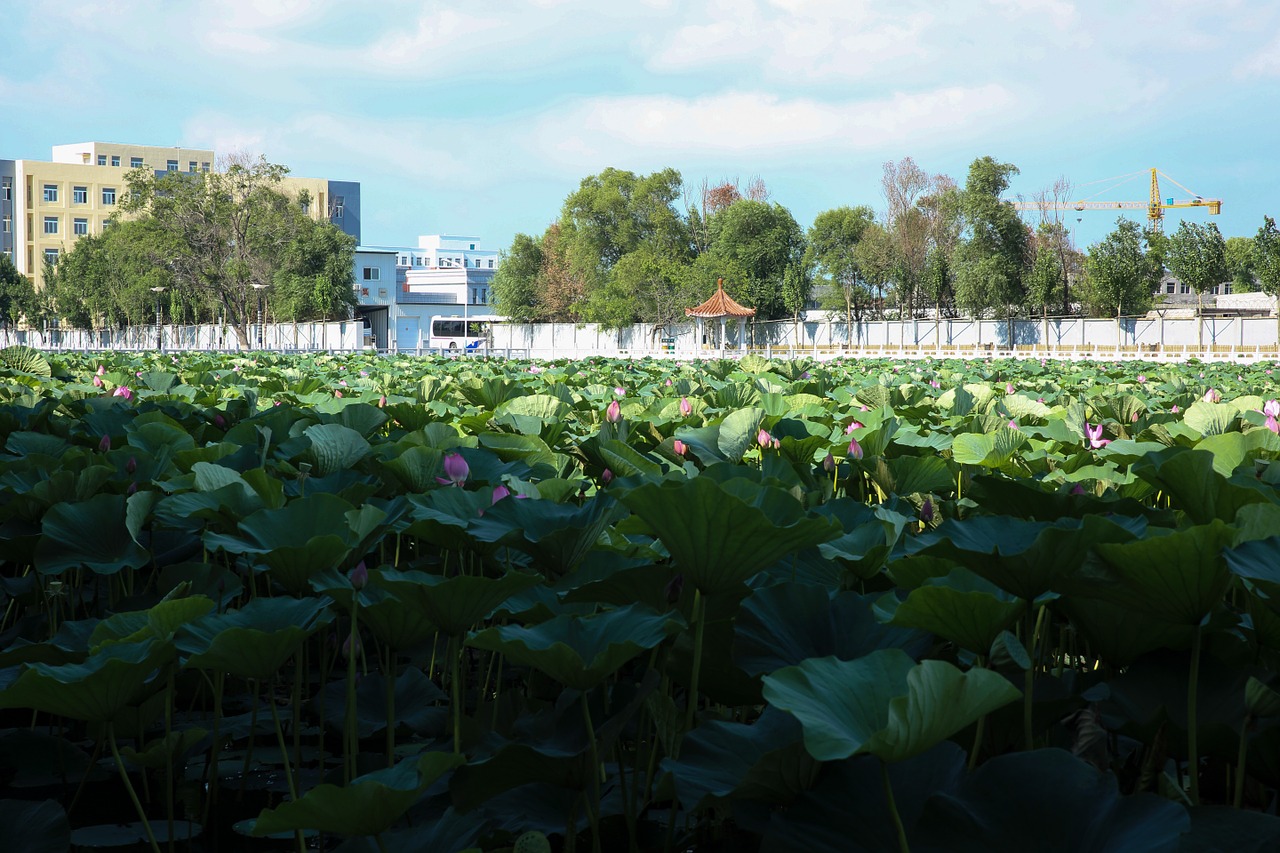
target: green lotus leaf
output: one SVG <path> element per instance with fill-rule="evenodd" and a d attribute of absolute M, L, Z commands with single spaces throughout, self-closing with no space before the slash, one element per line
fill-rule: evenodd
<path fill-rule="evenodd" d="M 394 825 L 435 781 L 464 762 L 463 756 L 437 752 L 429 752 L 417 757 L 405 759 L 394 767 L 369 773 L 352 780 L 350 784 L 342 787 L 322 783 L 294 801 L 284 803 L 273 809 L 263 809 L 254 824 L 252 834 L 257 837 L 296 830 L 311 829 L 347 836 L 379 835 Z"/>
<path fill-rule="evenodd" d="M 905 599 L 892 608 L 892 624 L 925 630 L 978 654 L 985 654 L 1000 634 L 1014 624 L 1024 611 L 1027 601 L 1011 596 L 992 583 L 965 569 L 959 569 L 944 577 L 931 579 L 911 591 Z"/>
<path fill-rule="evenodd" d="M 716 446 L 720 455 L 732 462 L 739 462 L 748 449 L 756 444 L 759 430 L 766 413 L 760 408 L 739 408 L 727 415 L 719 425 Z"/>
<path fill-rule="evenodd" d="M 937 456 L 902 456 L 894 458 L 877 457 L 874 465 L 868 472 L 874 482 L 887 494 L 905 495 L 943 493 L 954 487 L 956 480 L 954 473 L 944 458 Z"/>
<path fill-rule="evenodd" d="M 0 849 L 25 853 L 66 853 L 71 844 L 71 832 L 65 809 L 55 800 L 36 801 L 15 799 L 0 800 Z M 1 356 L 7 350 L 0 350 Z"/>
<path fill-rule="evenodd" d="M 496 407 L 494 415 L 499 416 L 507 414 L 527 416 L 550 422 L 564 420 L 571 410 L 571 406 L 559 398 L 548 394 L 531 394 L 511 399 Z"/>
<path fill-rule="evenodd" d="M 810 658 L 833 656 L 841 660 L 854 660 L 874 651 L 887 648 L 902 648 L 914 657 L 928 650 L 931 640 L 920 631 L 886 624 L 878 619 L 873 611 L 874 598 L 846 590 L 831 596 L 822 588 L 805 584 L 789 583 L 754 590 L 744 601 L 734 621 L 733 661 L 748 675 L 767 674 L 787 666 L 796 665 Z"/>
<path fill-rule="evenodd" d="M 0 349 L 0 366 L 7 370 L 35 376 L 51 377 L 51 367 L 44 354 L 34 348 L 18 345 L 13 345 Z"/>
<path fill-rule="evenodd" d="M 1189 829 L 1188 811 L 1178 803 L 1148 793 L 1121 797 L 1115 774 L 1102 773 L 1062 749 L 1045 749 L 995 757 L 967 777 L 955 792 L 941 792 L 926 804 L 913 845 L 926 849 L 978 853 L 993 851 L 1034 850 L 1044 853 L 1073 853 L 1084 850 L 1122 853 L 1161 853 L 1179 848 L 1180 836 Z"/>
<path fill-rule="evenodd" d="M 199 594 L 184 598 L 174 598 L 161 601 L 148 610 L 126 612 L 114 614 L 96 625 L 90 637 L 90 648 L 95 651 L 107 642 L 136 642 L 153 637 L 166 642 L 185 624 L 200 618 L 214 609 L 215 603 L 210 599 Z"/>
<path fill-rule="evenodd" d="M 1195 627 L 1221 602 L 1231 576 L 1222 552 L 1233 540 L 1235 529 L 1216 519 L 1209 524 L 1123 544 L 1098 544 L 1096 550 L 1106 565 L 1104 572 L 1088 575 L 1090 595 L 1112 601 L 1129 609 L 1144 612 L 1171 624 Z"/>
<path fill-rule="evenodd" d="M 510 662 L 535 668 L 568 687 L 585 691 L 595 686 L 639 654 L 658 645 L 685 627 L 678 615 L 659 613 L 641 605 L 632 605 L 583 617 L 564 614 L 534 626 L 507 625 L 488 628 L 474 633 L 466 640 L 469 646 L 501 653 Z"/>
<path fill-rule="evenodd" d="M 1206 436 L 1219 435 L 1238 428 L 1237 418 L 1240 411 L 1232 403 L 1212 403 L 1201 400 L 1194 403 L 1188 408 L 1183 417 L 1184 423 Z"/>
<path fill-rule="evenodd" d="M 57 574 L 70 569 L 86 568 L 97 574 L 114 574 L 123 569 L 137 569 L 147 564 L 151 555 L 130 536 L 126 521 L 126 498 L 122 495 L 103 493 L 80 502 L 54 505 L 45 515 L 41 525 L 41 537 L 35 552 L 35 566 L 42 574 Z"/>
<path fill-rule="evenodd" d="M 186 655 L 185 667 L 223 672 L 241 678 L 263 680 L 271 678 L 314 632 L 333 621 L 334 615 L 326 598 L 297 599 L 260 597 L 252 600 L 239 609 L 205 617 L 185 625 L 175 638 L 176 647 Z"/>
<path fill-rule="evenodd" d="M 175 653 L 172 645 L 153 639 L 140 642 L 111 644 L 91 655 L 82 662 L 59 665 L 32 663 L 14 680 L 0 691 L 0 708 L 28 708 L 72 719 L 99 722 L 111 722 L 120 712 L 138 699 L 159 668 L 173 659 Z"/>
<path fill-rule="evenodd" d="M 599 497 L 583 505 L 508 497 L 495 504 L 469 525 L 470 534 L 480 542 L 499 543 L 528 554 L 534 559 L 533 566 L 552 578 L 557 578 L 573 571 L 596 544 L 605 530 L 620 514 L 618 504 L 610 497 Z"/>
<path fill-rule="evenodd" d="M 1181 510 L 1194 524 L 1204 524 L 1215 518 L 1229 522 L 1234 520 L 1240 508 L 1251 503 L 1274 502 L 1274 490 L 1260 483 L 1252 477 L 1227 479 L 1215 469 L 1215 456 L 1210 452 L 1177 447 L 1149 455 L 1132 466 L 1133 473 L 1164 491 L 1175 508 Z"/>
<path fill-rule="evenodd" d="M 1104 661 L 1118 668 L 1128 666 L 1144 654 L 1159 648 L 1187 649 L 1191 638 L 1191 630 L 1185 626 L 1175 625 L 1157 618 L 1146 612 L 1101 599 L 1088 598 L 1080 594 L 1067 594 L 1058 604 L 1076 629 L 1087 642 L 1090 651 Z"/>
<path fill-rule="evenodd" d="M 458 575 L 450 578 L 413 571 L 401 572 L 387 569 L 370 578 L 377 586 L 389 592 L 445 634 L 459 636 L 484 619 L 510 597 L 538 585 L 542 581 L 537 576 L 518 572 L 511 572 L 497 579 L 474 575 Z"/>
<path fill-rule="evenodd" d="M 371 448 L 367 440 L 357 431 L 337 423 L 311 425 L 304 433 L 311 443 L 311 453 L 316 465 L 315 475 L 322 477 L 351 467 L 369 453 Z"/>
<path fill-rule="evenodd" d="M 887 762 L 901 761 L 924 752 L 992 711 L 1018 699 L 1022 694 L 997 673 L 979 669 L 963 672 L 946 662 L 931 660 L 916 664 L 901 649 L 880 650 L 853 661 L 841 661 L 833 657 L 809 659 L 797 666 L 785 668 L 764 677 L 764 697 L 771 705 L 794 714 L 803 725 L 805 746 L 818 761 L 840 760 L 856 754 L 872 754 Z"/>
<path fill-rule="evenodd" d="M 721 485 L 705 474 L 691 479 L 645 484 L 621 495 L 622 502 L 643 519 L 666 547 L 685 578 L 706 593 L 729 591 L 787 554 L 831 540 L 840 534 L 840 525 L 830 519 L 805 516 L 800 506 L 783 490 L 738 479 Z"/>

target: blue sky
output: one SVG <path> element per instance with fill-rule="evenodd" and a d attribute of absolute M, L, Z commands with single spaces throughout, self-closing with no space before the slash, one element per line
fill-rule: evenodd
<path fill-rule="evenodd" d="M 437 2 L 294 0 L 70 0 L 26 3 L 7 0 L 5 52 L 0 53 L 0 157 L 47 159 L 51 145 L 94 140 L 258 152 L 298 174 L 361 181 L 365 244 L 408 245 L 425 233 L 473 233 L 489 248 L 507 248 L 515 232 L 541 233 L 582 178 L 610 166 L 642 172 L 675 166 L 687 185 L 759 176 L 805 228 L 823 209 L 859 203 L 883 210 L 882 163 L 910 155 L 924 169 L 963 180 L 971 160 L 986 154 L 1019 167 L 1012 190 L 1027 197 L 1065 175 L 1084 197 L 1103 188 L 1091 182 L 1158 167 L 1195 193 L 1225 201 L 1219 218 L 1194 210 L 1188 218 L 1216 222 L 1226 236 L 1253 235 L 1266 215 L 1280 216 L 1280 4 L 1262 1 L 1125 0 L 731 0 L 727 2 L 557 0 Z M 1094 243 L 1113 227 L 1115 213 L 1080 213 L 1078 242 Z M 1148 183 L 1141 177 L 1101 198 L 1145 200 Z"/>

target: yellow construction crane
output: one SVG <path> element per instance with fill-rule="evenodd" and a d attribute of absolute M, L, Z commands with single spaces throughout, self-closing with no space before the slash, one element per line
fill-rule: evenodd
<path fill-rule="evenodd" d="M 1165 209 L 1173 209 L 1205 207 L 1210 215 L 1220 215 L 1222 203 L 1221 199 L 1208 199 L 1192 192 L 1158 169 L 1152 167 L 1149 171 L 1150 179 L 1150 193 L 1148 201 L 1103 201 L 1093 200 L 1098 196 L 1108 192 L 1115 187 L 1146 173 L 1143 171 L 1091 183 L 1109 185 L 1093 195 L 1080 200 L 1055 204 L 1020 201 L 1012 202 L 1016 210 L 1067 209 L 1081 210 L 1146 209 L 1150 227 L 1162 230 Z M 1166 180 L 1186 193 L 1190 198 L 1182 200 L 1162 196 L 1159 183 L 1159 176 L 1163 176 Z"/>

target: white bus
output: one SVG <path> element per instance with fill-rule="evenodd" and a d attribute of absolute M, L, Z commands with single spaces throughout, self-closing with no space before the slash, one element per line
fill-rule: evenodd
<path fill-rule="evenodd" d="M 432 316 L 430 324 L 427 346 L 432 348 L 473 350 L 490 347 L 492 341 L 491 318 L 465 318 L 458 316 Z"/>

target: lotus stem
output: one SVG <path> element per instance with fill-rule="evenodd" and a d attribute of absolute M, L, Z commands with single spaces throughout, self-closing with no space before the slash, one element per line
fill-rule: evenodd
<path fill-rule="evenodd" d="M 686 716 L 685 732 L 690 732 L 694 728 L 696 710 L 699 698 L 699 680 L 702 658 L 705 624 L 705 601 L 699 589 L 695 589 L 693 608 L 693 616 L 695 624 L 694 651 Z"/>
<path fill-rule="evenodd" d="M 975 768 L 981 747 L 984 734 L 986 715 L 984 714 L 978 718 L 976 725 L 975 736 L 968 762 L 968 770 L 971 771 Z M 981 669 L 985 667 L 985 662 L 982 655 L 977 655 L 975 668 Z"/>
<path fill-rule="evenodd" d="M 268 694 L 268 701 L 279 748 L 281 752 L 287 784 L 292 802 L 298 800 L 297 788 L 290 758 L 274 699 Z M 294 833 L 299 853 L 306 853 L 305 840 L 301 829 L 295 829 Z M 256 682 L 255 683 L 255 696 L 257 691 Z"/>
<path fill-rule="evenodd" d="M 386 663 L 384 672 L 386 685 L 386 702 L 387 710 L 385 735 L 387 760 L 389 769 L 394 766 L 395 744 L 395 705 L 396 667 L 394 650 L 388 645 L 386 651 Z"/>
<path fill-rule="evenodd" d="M 1189 796 L 1193 806 L 1200 806 L 1197 701 L 1203 626 L 1198 624 L 1193 634 L 1188 689 L 1187 719 Z"/>
<path fill-rule="evenodd" d="M 591 788 L 593 796 L 587 800 L 587 809 L 592 831 L 592 847 L 593 853 L 600 853 L 601 847 L 601 841 L 599 829 L 599 819 L 600 795 L 603 770 L 600 764 L 597 739 L 589 707 L 588 693 L 584 690 L 581 695 L 584 723 L 587 731 L 590 747 L 592 784 Z"/>
<path fill-rule="evenodd" d="M 1248 731 L 1252 721 L 1252 714 L 1246 712 L 1242 725 L 1240 739 L 1234 787 L 1233 807 L 1238 810 L 1242 807 L 1243 799 L 1243 794 L 1246 778 L 1246 766 L 1248 742 Z"/>
<path fill-rule="evenodd" d="M 291 694 L 292 733 L 295 765 L 301 768 L 302 766 L 301 726 L 300 711 L 303 675 L 306 667 L 306 645 L 304 642 L 294 659 L 295 665 L 295 671 Z"/>
<path fill-rule="evenodd" d="M 357 774 L 356 770 L 358 746 L 358 735 L 356 713 L 356 689 L 355 680 L 357 672 L 358 615 L 358 600 L 353 597 L 347 659 L 347 677 L 344 722 L 344 782 L 348 785 Z"/>
<path fill-rule="evenodd" d="M 453 731 L 453 740 L 454 752 L 457 756 L 462 754 L 461 745 L 462 694 L 460 680 L 461 641 L 451 637 L 450 643 L 454 646 L 451 657 L 451 670 L 450 681 L 452 701 Z"/>
<path fill-rule="evenodd" d="M 1033 697 L 1035 670 L 1034 661 L 1034 641 L 1035 625 L 1032 613 L 1032 602 L 1028 599 L 1024 612 L 1024 633 L 1028 656 L 1030 662 L 1024 674 L 1024 704 L 1023 711 L 1024 747 L 1028 752 L 1034 748 L 1033 722 Z"/>
<path fill-rule="evenodd" d="M 899 849 L 900 853 L 910 853 L 906 832 L 897 808 L 892 786 L 885 761 L 880 760 L 882 783 L 891 817 L 897 833 Z"/>
<path fill-rule="evenodd" d="M 173 753 L 172 724 L 173 698 L 175 694 L 175 685 L 174 668 L 171 664 L 167 669 L 165 704 L 165 729 L 166 761 L 165 774 L 166 788 L 165 795 L 169 853 L 173 853 L 175 843 L 174 820 L 174 792 L 173 765 L 175 758 Z"/>
<path fill-rule="evenodd" d="M 241 800 L 246 790 L 247 778 L 252 759 L 257 730 L 258 708 L 258 691 L 256 682 L 252 682 L 253 686 L 252 697 L 250 735 L 242 768 L 239 796 Z"/>
<path fill-rule="evenodd" d="M 116 741 L 113 722 L 107 722 L 107 729 L 108 741 L 117 767 L 123 783 L 142 823 L 153 853 L 161 853 L 160 849 L 141 803 L 125 769 Z"/>

